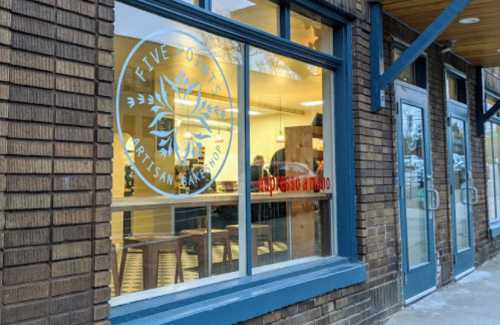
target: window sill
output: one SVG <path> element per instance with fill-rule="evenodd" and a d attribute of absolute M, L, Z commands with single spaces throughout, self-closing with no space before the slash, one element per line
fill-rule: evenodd
<path fill-rule="evenodd" d="M 500 220 L 496 220 L 490 223 L 490 229 L 492 237 L 495 238 L 500 236 Z"/>
<path fill-rule="evenodd" d="M 365 281 L 367 277 L 365 265 L 358 262 L 352 263 L 342 257 L 332 257 L 305 264 L 295 265 L 282 269 L 259 273 L 252 276 L 233 279 L 166 295 L 158 297 L 112 307 L 111 320 L 113 324 L 213 324 L 231 324 L 250 319 L 277 309 L 324 294 Z"/>

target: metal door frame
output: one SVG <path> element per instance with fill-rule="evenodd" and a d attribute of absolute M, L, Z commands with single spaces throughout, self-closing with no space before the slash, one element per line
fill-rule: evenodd
<path fill-rule="evenodd" d="M 404 275 L 403 294 L 405 303 L 409 304 L 436 290 L 436 277 L 437 271 L 436 264 L 434 211 L 439 207 L 439 194 L 434 188 L 433 181 L 431 139 L 430 136 L 430 122 L 428 109 L 428 94 L 427 90 L 398 80 L 394 83 L 395 89 L 395 97 L 397 108 L 396 124 L 397 134 L 397 153 L 399 184 L 399 214 L 401 229 L 402 257 L 403 277 Z M 422 110 L 424 119 L 423 123 L 425 176 L 426 199 L 428 246 L 428 255 L 429 259 L 428 263 L 416 267 L 412 269 L 409 268 L 408 253 L 408 233 L 406 215 L 405 173 L 404 166 L 402 123 L 402 103 L 406 103 Z M 424 289 L 414 288 L 410 282 L 413 277 L 411 273 L 419 269 L 423 269 L 424 265 L 430 269 L 420 272 L 432 274 L 431 278 L 425 277 L 428 281 L 428 285 L 421 283 Z M 428 193 L 432 191 L 435 195 L 432 199 Z M 433 200 L 433 208 L 429 207 Z"/>
<path fill-rule="evenodd" d="M 474 185 L 472 173 L 472 166 L 470 128 L 470 123 L 468 115 L 468 105 L 449 99 L 447 101 L 447 160 L 448 172 L 449 194 L 449 200 L 452 240 L 451 245 L 453 257 L 453 277 L 457 280 L 469 274 L 474 270 L 475 254 L 475 243 L 473 206 L 477 200 L 477 190 Z M 452 134 L 451 129 L 451 118 L 463 121 L 465 134 L 465 161 L 467 168 L 467 188 L 466 192 L 469 232 L 469 248 L 458 252 L 457 242 L 456 223 L 456 209 L 455 204 L 453 160 L 452 153 Z"/>

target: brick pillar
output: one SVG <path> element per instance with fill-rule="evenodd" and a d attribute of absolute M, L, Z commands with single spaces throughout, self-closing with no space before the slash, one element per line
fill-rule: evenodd
<path fill-rule="evenodd" d="M 7 102 L 9 93 L 9 70 L 11 34 L 10 30 L 11 18 L 8 8 L 8 3 L 4 0 L 0 0 L 0 278 L 3 282 L 4 239 L 5 216 L 4 212 L 5 206 L 5 197 L 4 193 L 6 188 L 6 163 L 5 156 L 7 152 L 7 143 L 6 139 L 7 131 L 7 122 L 6 122 L 8 106 Z M 2 323 L 3 317 L 3 299 L 0 299 L 0 324 Z M 3 296 L 3 290 L 0 290 L 1 296 Z M 0 281 L 0 288 L 2 287 Z"/>
<path fill-rule="evenodd" d="M 8 73 L 4 73 L 5 64 L 0 67 L 0 191 L 5 191 L 5 203 L 0 206 L 2 234 L 0 242 L 3 255 L 0 324 L 107 324 L 109 308 L 110 229 L 111 178 L 112 132 L 111 102 L 113 74 L 112 67 L 112 42 L 113 0 L 0 0 L 0 61 L 7 64 Z"/>

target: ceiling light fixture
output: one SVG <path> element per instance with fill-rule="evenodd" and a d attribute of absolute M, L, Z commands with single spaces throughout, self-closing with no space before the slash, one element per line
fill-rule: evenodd
<path fill-rule="evenodd" d="M 250 116 L 258 116 L 263 114 L 263 113 L 258 111 L 254 111 L 250 110 L 249 113 Z M 229 108 L 231 109 L 226 109 L 227 112 L 231 112 L 236 113 L 238 112 L 238 109 L 236 108 Z"/>
<path fill-rule="evenodd" d="M 191 106 L 193 106 L 197 103 L 195 101 L 183 99 L 177 98 L 175 99 L 175 103 L 180 104 Z"/>
<path fill-rule="evenodd" d="M 307 101 L 301 102 L 301 105 L 305 107 L 312 107 L 321 106 L 323 105 L 323 101 L 321 100 L 317 100 L 319 101 Z"/>
<path fill-rule="evenodd" d="M 500 53 L 500 48 L 497 48 L 496 51 L 498 53 Z"/>
<path fill-rule="evenodd" d="M 459 20 L 460 25 L 461 24 L 468 25 L 472 24 L 476 24 L 480 22 L 480 18 L 476 17 L 467 17 Z"/>

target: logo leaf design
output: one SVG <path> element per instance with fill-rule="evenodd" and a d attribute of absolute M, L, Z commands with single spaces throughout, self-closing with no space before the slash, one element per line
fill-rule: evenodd
<path fill-rule="evenodd" d="M 157 137 L 161 138 L 165 138 L 170 136 L 174 131 L 175 130 L 163 131 L 154 130 L 149 133 Z M 161 143 L 160 144 L 161 146 Z"/>
<path fill-rule="evenodd" d="M 208 124 L 205 116 L 203 115 L 201 115 L 197 117 L 199 121 L 203 128 L 204 128 L 209 132 L 211 133 L 212 132 Z"/>
<path fill-rule="evenodd" d="M 150 128 L 152 128 L 158 124 L 161 120 L 162 119 L 171 114 L 168 112 L 160 112 L 159 114 L 158 112 L 152 122 L 147 126 Z"/>
<path fill-rule="evenodd" d="M 127 103 L 128 101 L 129 108 L 133 108 L 135 105 L 135 99 L 132 97 L 128 97 Z"/>
<path fill-rule="evenodd" d="M 199 140 L 203 140 L 211 137 L 210 135 L 204 134 L 197 133 L 193 134 L 194 137 Z"/>

